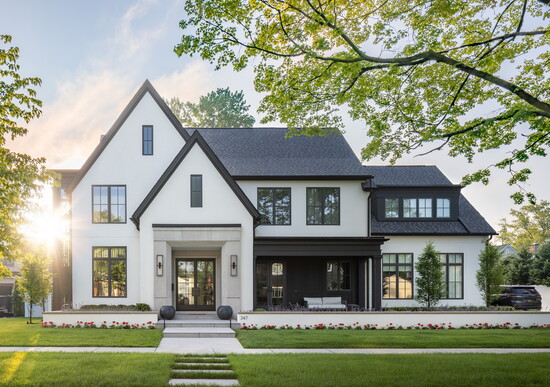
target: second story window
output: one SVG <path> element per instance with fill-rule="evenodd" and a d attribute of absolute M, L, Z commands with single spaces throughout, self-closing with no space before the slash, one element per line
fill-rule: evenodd
<path fill-rule="evenodd" d="M 190 202 L 191 207 L 202 207 L 202 175 L 191 175 L 191 204 Z"/>
<path fill-rule="evenodd" d="M 427 218 L 432 217 L 432 198 L 422 198 L 418 199 L 414 198 L 415 199 L 403 199 L 403 217 L 408 218 Z"/>
<path fill-rule="evenodd" d="M 399 216 L 399 199 L 395 198 L 386 198 L 384 203 L 385 207 L 384 211 L 386 219 L 387 218 L 398 218 Z"/>
<path fill-rule="evenodd" d="M 261 216 L 260 220 L 261 224 L 282 225 L 291 225 L 291 188 L 258 188 L 257 193 L 257 208 Z"/>
<path fill-rule="evenodd" d="M 340 225 L 340 188 L 336 187 L 320 188 L 316 187 L 314 188 L 306 188 L 306 194 L 307 196 L 306 201 L 307 205 L 306 222 L 309 225 Z"/>
<path fill-rule="evenodd" d="M 118 185 L 109 186 L 107 185 L 103 186 L 95 185 L 92 188 L 92 223 L 126 223 L 126 186 Z"/>
<path fill-rule="evenodd" d="M 437 201 L 437 209 L 436 214 L 438 218 L 450 218 L 450 199 L 444 198 L 438 198 Z"/>
<path fill-rule="evenodd" d="M 153 126 L 151 125 L 143 125 L 142 128 L 142 154 L 145 155 L 153 155 Z"/>

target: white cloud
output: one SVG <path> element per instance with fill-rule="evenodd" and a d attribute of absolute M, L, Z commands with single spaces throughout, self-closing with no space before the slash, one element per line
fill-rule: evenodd
<path fill-rule="evenodd" d="M 205 62 L 199 61 L 195 61 L 189 63 L 183 70 L 174 72 L 171 74 L 163 76 L 151 81 L 162 97 L 167 98 L 177 97 L 183 101 L 198 102 L 199 97 L 215 89 L 217 85 L 211 72 L 213 72 Z"/>

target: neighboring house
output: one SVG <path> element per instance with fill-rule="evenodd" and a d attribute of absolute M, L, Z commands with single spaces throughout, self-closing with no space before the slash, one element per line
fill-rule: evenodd
<path fill-rule="evenodd" d="M 2 264 L 12 272 L 12 277 L 0 279 L 0 317 L 13 314 L 13 294 L 15 286 L 15 277 L 19 275 L 20 269 L 20 265 L 18 261 L 13 261 L 2 258 L 0 261 Z"/>
<path fill-rule="evenodd" d="M 286 138 L 286 128 L 250 128 L 184 129 L 150 83 L 146 81 L 80 170 L 60 170 L 63 180 L 56 198 L 66 197 L 70 207 L 70 235 L 66 256 L 59 251 L 55 267 L 53 307 L 57 310 L 63 304 L 120 304 L 147 303 L 157 310 L 164 305 L 173 305 L 180 311 L 214 310 L 221 305 L 231 305 L 235 311 L 250 311 L 254 308 L 303 303 L 305 297 L 336 296 L 367 309 L 378 310 L 384 305 L 411 305 L 414 288 L 414 264 L 427 241 L 433 241 L 445 264 L 447 297 L 443 304 L 482 304 L 474 283 L 478 255 L 489 236 L 496 233 L 460 193 L 460 186 L 452 185 L 436 167 L 363 167 L 341 134 L 319 137 L 301 136 Z"/>
<path fill-rule="evenodd" d="M 512 245 L 508 244 L 502 244 L 504 245 L 497 246 L 499 253 L 502 253 L 502 257 L 503 256 L 515 255 L 519 253 L 518 252 Z"/>

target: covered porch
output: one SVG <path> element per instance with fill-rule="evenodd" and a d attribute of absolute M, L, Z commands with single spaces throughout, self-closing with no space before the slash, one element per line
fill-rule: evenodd
<path fill-rule="evenodd" d="M 273 310 L 306 305 L 303 298 L 316 297 L 339 297 L 347 305 L 366 310 L 380 310 L 382 297 L 381 268 L 381 245 L 386 239 L 381 237 L 335 238 L 292 238 L 263 237 L 254 239 L 254 308 Z"/>

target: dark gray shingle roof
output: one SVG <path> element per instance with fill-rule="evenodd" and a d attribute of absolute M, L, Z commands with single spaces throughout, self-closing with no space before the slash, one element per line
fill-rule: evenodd
<path fill-rule="evenodd" d="M 326 177 L 330 176 L 362 179 L 368 174 L 363 167 L 348 144 L 343 135 L 317 136 L 303 136 L 285 137 L 288 131 L 284 128 L 200 128 L 187 130 L 191 133 L 197 129 L 233 177 L 284 177 L 313 176 Z"/>
<path fill-rule="evenodd" d="M 426 165 L 416 166 L 413 165 L 409 166 L 364 166 L 366 173 L 374 176 L 373 183 L 376 186 L 406 186 L 411 187 L 434 186 L 451 186 L 452 184 L 448 179 L 436 166 L 430 165 Z"/>

